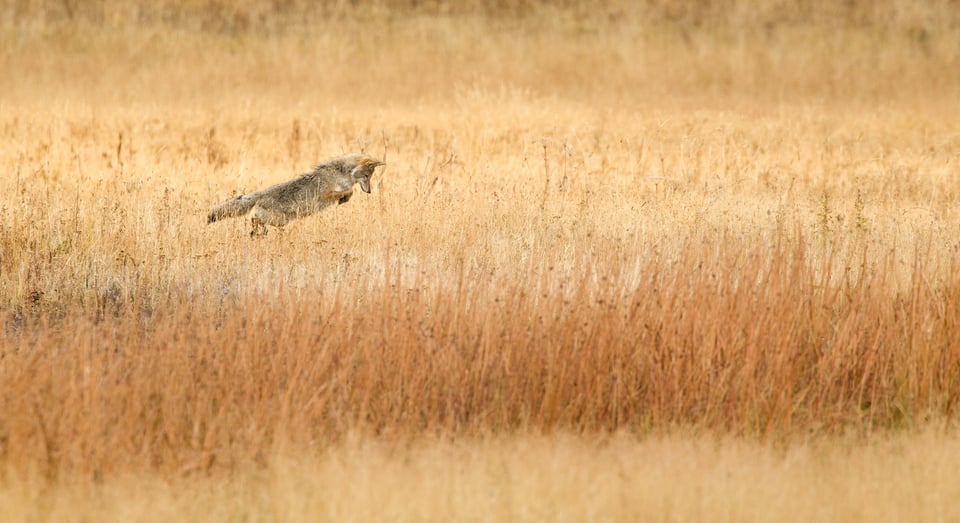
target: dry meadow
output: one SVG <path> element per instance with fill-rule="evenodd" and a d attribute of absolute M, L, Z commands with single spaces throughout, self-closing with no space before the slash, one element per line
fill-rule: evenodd
<path fill-rule="evenodd" d="M 27 0 L 0 4 L 0 304 L 0 511 L 17 520 L 538 521 L 957 520 L 959 439 L 956 428 L 960 383 L 960 5 L 950 0 L 825 3 L 728 0 L 677 2 L 241 2 L 76 0 L 54 3 Z M 206 210 L 225 199 L 287 180 L 329 156 L 360 151 L 384 159 L 370 193 L 252 240 L 246 218 L 206 225 Z"/>

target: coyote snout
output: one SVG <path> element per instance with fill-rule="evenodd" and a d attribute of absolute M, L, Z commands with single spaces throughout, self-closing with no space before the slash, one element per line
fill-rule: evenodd
<path fill-rule="evenodd" d="M 230 199 L 211 210 L 208 216 L 208 224 L 229 217 L 242 216 L 253 210 L 251 236 L 261 236 L 267 234 L 267 225 L 282 227 L 293 219 L 304 217 L 324 209 L 334 203 L 344 204 L 352 197 L 354 184 L 358 183 L 365 193 L 371 193 L 370 180 L 376 167 L 385 163 L 363 154 L 349 154 L 333 158 L 316 166 L 314 170 L 290 181 L 272 186 L 264 190 Z"/>

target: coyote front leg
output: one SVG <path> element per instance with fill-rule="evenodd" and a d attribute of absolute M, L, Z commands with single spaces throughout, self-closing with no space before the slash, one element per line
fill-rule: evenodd
<path fill-rule="evenodd" d="M 352 189 L 348 189 L 344 191 L 337 191 L 333 193 L 333 197 L 337 198 L 338 205 L 341 204 L 347 203 L 350 199 L 352 197 L 353 191 Z"/>

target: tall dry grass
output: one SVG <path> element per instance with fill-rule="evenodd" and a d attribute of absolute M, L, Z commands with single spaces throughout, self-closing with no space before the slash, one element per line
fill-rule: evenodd
<path fill-rule="evenodd" d="M 952 426 L 960 387 L 960 307 L 957 159 L 960 42 L 952 3 L 854 2 L 836 14 L 801 3 L 774 10 L 747 2 L 587 6 L 506 2 L 495 13 L 472 3 L 457 12 L 373 2 L 351 12 L 340 4 L 236 3 L 117 4 L 104 2 L 20 3 L 0 8 L 0 66 L 16 73 L 0 78 L 0 478 L 37 478 L 38 485 L 148 473 L 154 479 L 273 468 L 279 456 L 337 453 L 351 436 L 398 446 L 430 436 L 473 442 L 531 434 L 671 434 L 688 431 L 792 442 L 813 436 Z M 359 149 L 386 159 L 370 194 L 252 242 L 243 220 L 204 225 L 205 210 L 223 199 L 289 178 L 327 156 Z"/>
<path fill-rule="evenodd" d="M 4 458 L 9 462 L 40 467 L 51 475 L 64 470 L 125 467 L 167 470 L 251 460 L 277 445 L 322 445 L 352 432 L 403 437 L 420 433 L 480 435 L 505 431 L 661 431 L 680 426 L 767 435 L 913 426 L 953 415 L 958 393 L 960 293 L 954 280 L 935 288 L 923 278 L 922 254 L 907 290 L 893 293 L 881 267 L 867 272 L 861 260 L 828 259 L 832 267 L 814 272 L 804 248 L 794 244 L 763 248 L 729 238 L 685 245 L 673 261 L 648 259 L 628 273 L 617 261 L 592 261 L 582 253 L 570 256 L 582 281 L 555 282 L 538 255 L 512 279 L 465 267 L 451 280 L 423 274 L 404 286 L 401 267 L 387 255 L 382 275 L 360 278 L 345 268 L 331 289 L 298 288 L 279 276 L 269 289 L 242 291 L 226 288 L 158 290 L 135 280 L 132 289 L 109 287 L 81 310 L 41 312 L 45 298 L 7 316 L 3 369 Z M 277 261 L 256 246 L 257 255 L 267 266 Z"/>

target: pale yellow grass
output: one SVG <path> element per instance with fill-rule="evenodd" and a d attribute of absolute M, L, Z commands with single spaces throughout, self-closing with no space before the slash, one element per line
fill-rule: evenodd
<path fill-rule="evenodd" d="M 653 255 L 669 259 L 690 240 L 725 234 L 771 244 L 780 233 L 804 235 L 815 258 L 836 249 L 850 257 L 864 248 L 872 265 L 888 258 L 900 283 L 910 276 L 917 246 L 930 255 L 927 276 L 933 282 L 951 271 L 949 261 L 960 248 L 960 186 L 954 183 L 960 139 L 953 104 L 884 110 L 880 113 L 819 105 L 787 106 L 744 113 L 710 110 L 609 111 L 514 95 L 475 94 L 434 112 L 388 109 L 323 110 L 304 117 L 275 109 L 263 114 L 240 108 L 237 114 L 147 108 L 98 110 L 67 103 L 49 110 L 5 106 L 4 161 L 9 175 L 0 182 L 8 197 L 3 210 L 5 227 L 20 233 L 4 259 L 12 270 L 0 282 L 8 306 L 35 292 L 69 302 L 82 288 L 63 284 L 82 275 L 94 291 L 135 267 L 141 278 L 209 289 L 230 281 L 243 288 L 264 289 L 267 274 L 246 265 L 261 266 L 268 254 L 275 274 L 285 274 L 284 284 L 300 288 L 329 272 L 330 264 L 351 263 L 355 276 L 383 274 L 388 250 L 400 265 L 405 286 L 421 271 L 453 281 L 461 268 L 485 268 L 492 278 L 529 267 L 531 253 L 546 253 L 559 278 L 576 278 L 571 260 L 625 257 L 630 265 Z M 331 212 L 294 223 L 265 241 L 251 246 L 245 218 L 206 226 L 205 211 L 223 199 L 288 179 L 325 157 L 362 148 L 388 162 L 374 180 L 375 191 Z M 49 244 L 46 261 L 59 267 L 55 272 L 32 269 L 26 258 L 33 250 L 13 247 Z"/>
<path fill-rule="evenodd" d="M 953 521 L 960 517 L 960 467 L 960 443 L 954 435 L 930 431 L 864 441 L 839 438 L 795 444 L 785 448 L 721 437 L 676 435 L 666 438 L 638 439 L 622 434 L 605 437 L 511 436 L 453 443 L 429 437 L 407 444 L 356 438 L 320 453 L 277 454 L 262 466 L 243 470 L 226 477 L 167 478 L 150 476 L 108 476 L 92 482 L 85 478 L 69 478 L 52 485 L 7 478 L 0 486 L 0 507 L 6 521 L 443 521 L 709 521 L 713 522 L 788 521 Z"/>

